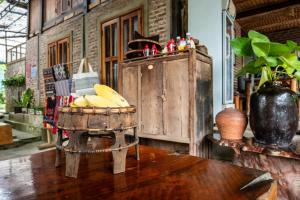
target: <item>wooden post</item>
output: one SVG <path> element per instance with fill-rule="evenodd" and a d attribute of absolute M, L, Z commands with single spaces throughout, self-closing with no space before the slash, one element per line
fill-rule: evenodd
<path fill-rule="evenodd" d="M 136 160 L 140 160 L 139 155 L 139 144 L 138 142 L 135 146 L 135 152 Z M 134 127 L 134 139 L 137 140 L 138 140 L 137 127 Z"/>
<path fill-rule="evenodd" d="M 298 90 L 298 86 L 297 81 L 296 79 L 291 79 L 291 86 L 290 86 L 292 91 L 296 92 L 297 94 Z"/>
<path fill-rule="evenodd" d="M 250 103 L 251 89 L 251 84 L 252 83 L 248 82 L 246 84 L 246 114 L 248 115 L 250 111 Z"/>
<path fill-rule="evenodd" d="M 55 167 L 59 167 L 61 163 L 61 149 L 58 149 L 56 146 L 56 154 Z M 63 140 L 62 135 L 62 131 L 60 128 L 57 133 L 57 140 L 56 144 L 59 146 L 62 146 Z"/>
<path fill-rule="evenodd" d="M 78 171 L 80 160 L 80 153 L 78 152 L 75 153 L 66 151 L 66 170 L 65 175 L 69 177 L 77 178 Z M 80 148 L 80 144 L 82 143 L 86 143 L 86 139 L 85 137 L 81 137 L 84 132 L 79 132 L 73 131 L 75 132 L 70 133 L 70 137 L 68 147 L 70 147 L 70 149 L 73 149 L 78 151 Z M 81 141 L 82 140 L 84 141 Z"/>
<path fill-rule="evenodd" d="M 235 108 L 240 110 L 240 100 L 239 95 L 235 95 L 234 98 L 234 100 Z"/>
<path fill-rule="evenodd" d="M 115 174 L 125 172 L 126 165 L 126 161 L 127 149 L 129 148 L 125 148 L 120 150 L 114 151 L 112 151 L 113 159 L 113 173 Z M 126 146 L 125 137 L 125 135 L 123 131 L 119 132 L 118 131 L 114 131 L 115 139 L 115 143 L 112 148 L 117 148 L 121 147 Z"/>

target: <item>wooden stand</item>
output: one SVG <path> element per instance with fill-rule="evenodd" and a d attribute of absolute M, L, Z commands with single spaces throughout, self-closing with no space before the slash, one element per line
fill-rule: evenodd
<path fill-rule="evenodd" d="M 58 133 L 55 167 L 59 167 L 61 162 L 60 151 L 63 150 L 66 155 L 66 168 L 65 175 L 69 177 L 77 178 L 80 160 L 80 153 L 86 153 L 90 154 L 93 153 L 112 152 L 113 160 L 113 173 L 115 174 L 125 172 L 127 151 L 130 146 L 135 146 L 136 159 L 139 160 L 138 136 L 137 133 L 136 126 L 132 117 L 135 112 L 135 107 L 130 107 L 126 108 L 89 108 L 83 109 L 61 108 L 59 110 L 59 119 L 58 124 L 60 129 Z M 114 143 L 111 147 L 100 149 L 96 149 L 93 147 L 88 145 L 88 137 L 93 136 L 91 140 L 96 137 L 104 137 L 113 139 Z M 62 130 L 70 130 L 69 142 L 65 147 L 63 144 L 64 140 L 62 134 Z M 131 129 L 133 129 L 133 141 L 126 143 L 125 134 Z M 93 132 L 91 136 L 89 133 L 89 130 Z"/>
<path fill-rule="evenodd" d="M 9 144 L 13 143 L 12 129 L 11 125 L 4 123 L 0 123 L 0 145 Z"/>

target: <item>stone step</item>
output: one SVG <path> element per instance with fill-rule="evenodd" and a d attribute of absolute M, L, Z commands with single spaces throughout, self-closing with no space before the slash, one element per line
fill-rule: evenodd
<path fill-rule="evenodd" d="M 13 129 L 23 132 L 27 133 L 31 133 L 34 137 L 41 137 L 43 141 L 47 142 L 47 129 L 42 127 L 38 127 L 34 125 L 29 123 L 25 123 L 17 121 L 6 119 L 5 118 L 4 122 L 12 125 Z"/>
<path fill-rule="evenodd" d="M 13 148 L 15 148 L 23 145 L 26 144 L 39 141 L 41 140 L 41 136 L 32 135 L 32 134 L 24 132 L 14 129 L 12 130 L 13 134 L 13 143 L 11 144 L 0 145 L 0 150 L 8 149 Z"/>

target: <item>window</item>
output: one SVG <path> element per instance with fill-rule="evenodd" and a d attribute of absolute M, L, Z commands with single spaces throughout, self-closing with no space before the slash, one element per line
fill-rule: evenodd
<path fill-rule="evenodd" d="M 70 51 L 69 42 L 69 38 L 65 38 L 49 44 L 48 47 L 48 67 L 51 67 L 57 64 L 60 64 L 67 63 L 67 64 L 69 71 L 71 71 L 70 68 L 71 67 L 70 62 Z"/>
<path fill-rule="evenodd" d="M 234 76 L 233 73 L 233 67 L 235 58 L 233 50 L 230 44 L 230 42 L 234 37 L 234 25 L 233 21 L 227 11 L 223 11 L 223 104 L 228 104 L 233 103 L 234 84 L 233 81 Z"/>
<path fill-rule="evenodd" d="M 121 51 L 121 58 L 124 59 L 125 53 L 129 50 L 128 47 L 128 42 L 132 40 L 133 40 L 135 30 L 136 31 L 141 32 L 142 27 L 141 24 L 141 10 L 137 10 L 139 11 L 136 11 L 121 17 L 121 49 L 123 49 L 123 51 Z"/>
<path fill-rule="evenodd" d="M 118 78 L 118 63 L 124 59 L 125 54 L 128 49 L 128 42 L 133 39 L 134 31 L 142 32 L 141 10 L 137 10 L 128 14 L 114 19 L 104 23 L 101 26 L 101 38 L 102 43 L 101 48 L 101 83 L 105 84 L 117 90 Z"/>
<path fill-rule="evenodd" d="M 113 86 L 115 89 L 117 85 L 116 81 L 117 79 L 117 68 L 119 57 L 118 58 L 119 52 L 119 46 L 118 48 L 119 40 L 119 35 L 118 37 L 119 29 L 119 19 L 115 19 L 108 22 L 107 22 L 102 25 L 102 51 L 103 49 L 102 56 L 102 64 L 103 62 L 101 73 L 102 71 L 102 80 L 106 85 Z"/>

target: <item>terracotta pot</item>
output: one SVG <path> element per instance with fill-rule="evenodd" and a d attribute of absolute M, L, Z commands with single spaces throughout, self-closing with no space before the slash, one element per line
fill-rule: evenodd
<path fill-rule="evenodd" d="M 243 134 L 247 126 L 248 121 L 246 115 L 237 109 L 231 108 L 225 108 L 223 111 L 219 112 L 216 116 L 216 123 L 221 135 L 222 139 L 233 140 L 241 140 L 243 136 Z"/>

